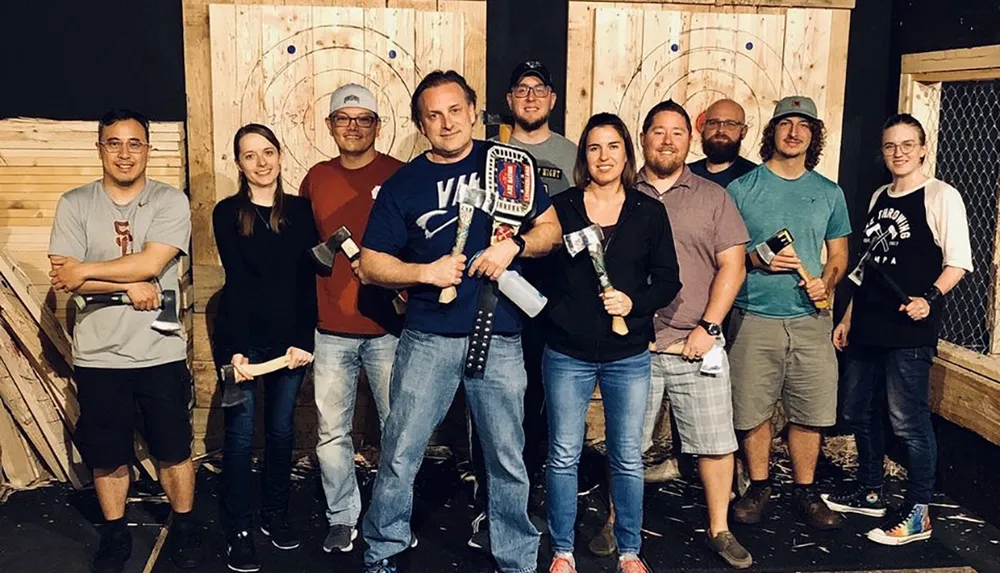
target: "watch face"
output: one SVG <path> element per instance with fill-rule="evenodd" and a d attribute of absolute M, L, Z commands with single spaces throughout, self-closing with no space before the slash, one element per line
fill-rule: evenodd
<path fill-rule="evenodd" d="M 721 328 L 718 324 L 710 323 L 706 321 L 702 321 L 701 324 L 710 335 L 715 336 L 719 336 L 721 333 Z"/>

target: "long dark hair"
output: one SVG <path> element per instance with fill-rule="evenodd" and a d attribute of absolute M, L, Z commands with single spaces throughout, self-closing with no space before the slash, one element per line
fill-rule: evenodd
<path fill-rule="evenodd" d="M 904 125 L 912 127 L 918 132 L 919 138 L 919 143 L 922 147 L 926 145 L 926 132 L 920 121 L 910 114 L 906 113 L 898 113 L 889 117 L 882 126 L 881 135 L 883 136 L 888 129 L 897 125 Z M 926 155 L 920 158 L 920 163 L 923 164 L 926 158 Z M 881 161 L 884 157 L 880 148 L 879 158 Z"/>
<path fill-rule="evenodd" d="M 575 184 L 579 187 L 584 187 L 591 179 L 589 172 L 587 160 L 587 139 L 591 131 L 599 127 L 608 126 L 614 128 L 623 139 L 626 153 L 626 164 L 621 176 L 622 185 L 627 189 L 634 188 L 637 178 L 635 152 L 633 143 L 628 129 L 619 116 L 611 113 L 602 112 L 592 116 L 588 121 L 580 136 L 573 174 Z"/>
<path fill-rule="evenodd" d="M 258 216 L 258 212 L 252 203 L 249 183 L 243 171 L 239 169 L 239 186 L 235 195 L 238 199 L 237 211 L 240 235 L 248 237 L 252 235 L 255 221 Z M 252 123 L 243 126 L 236 132 L 233 142 L 234 161 L 239 162 L 240 154 L 240 141 L 246 134 L 257 134 L 264 138 L 275 147 L 279 154 L 281 153 L 281 145 L 274 133 L 269 127 L 260 124 Z M 282 179 L 279 172 L 269 224 L 270 228 L 273 232 L 278 233 L 285 222 L 283 205 L 285 196 Z"/>
<path fill-rule="evenodd" d="M 806 153 L 806 161 L 805 165 L 807 170 L 813 170 L 819 163 L 825 144 L 826 131 L 824 123 L 818 119 L 806 118 L 811 132 L 811 141 Z M 779 117 L 771 120 L 766 126 L 763 132 L 760 147 L 760 154 L 763 161 L 767 162 L 772 158 L 776 150 L 775 138 L 776 124 L 785 117 Z"/>

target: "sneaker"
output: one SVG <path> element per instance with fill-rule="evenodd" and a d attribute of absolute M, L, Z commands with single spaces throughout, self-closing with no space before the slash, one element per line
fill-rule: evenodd
<path fill-rule="evenodd" d="M 329 553 L 335 550 L 342 552 L 350 552 L 353 548 L 353 542 L 357 537 L 358 533 L 356 528 L 346 525 L 334 525 L 329 528 L 328 533 L 323 543 L 322 548 L 324 552 Z"/>
<path fill-rule="evenodd" d="M 751 486 L 740 499 L 733 504 L 731 512 L 734 521 L 745 524 L 755 524 L 760 521 L 770 501 L 772 490 L 771 486 L 763 486 L 759 487 Z"/>
<path fill-rule="evenodd" d="M 99 547 L 93 558 L 91 569 L 94 573 L 120 573 L 131 555 L 132 545 L 131 533 L 125 527 L 114 528 L 106 526 L 101 531 Z"/>
<path fill-rule="evenodd" d="M 830 508 L 811 487 L 808 488 L 796 488 L 793 493 L 793 503 L 799 514 L 810 527 L 823 530 L 828 530 L 840 528 L 844 517 Z"/>
<path fill-rule="evenodd" d="M 243 530 L 230 535 L 227 540 L 226 553 L 227 551 L 227 563 L 230 570 L 242 573 L 252 573 L 260 570 L 260 564 L 256 554 L 255 545 L 252 536 L 249 531 Z"/>
<path fill-rule="evenodd" d="M 550 564 L 549 573 L 576 573 L 575 564 L 571 559 L 561 555 L 556 555 Z"/>
<path fill-rule="evenodd" d="M 929 539 L 932 534 L 932 527 L 928 504 L 906 504 L 900 508 L 892 512 L 885 520 L 880 527 L 873 529 L 866 534 L 871 541 L 885 545 L 901 545 L 916 541 Z"/>
<path fill-rule="evenodd" d="M 597 535 L 592 538 L 588 544 L 589 551 L 596 556 L 605 557 L 612 555 L 617 549 L 616 539 L 613 530 L 614 521 L 608 520 Z"/>
<path fill-rule="evenodd" d="M 630 555 L 619 558 L 616 573 L 652 573 L 651 569 L 643 559 L 637 556 Z"/>
<path fill-rule="evenodd" d="M 844 513 L 852 513 L 875 517 L 883 517 L 887 510 L 880 489 L 858 487 L 852 491 L 841 495 L 822 494 L 820 497 L 831 510 Z"/>
<path fill-rule="evenodd" d="M 644 483 L 662 483 L 680 479 L 681 475 L 678 459 L 676 457 L 668 459 L 657 465 L 647 468 L 644 472 Z"/>
<path fill-rule="evenodd" d="M 486 513 L 482 512 L 472 521 L 472 529 L 473 533 L 467 543 L 468 546 L 474 549 L 490 552 L 489 522 Z"/>
<path fill-rule="evenodd" d="M 176 567 L 184 569 L 192 569 L 198 567 L 203 560 L 204 556 L 202 537 L 196 525 L 188 520 L 182 520 L 178 521 L 175 516 L 174 525 L 168 535 L 167 543 L 171 555 L 171 559 Z"/>
<path fill-rule="evenodd" d="M 294 530 L 287 521 L 287 517 L 283 515 L 277 515 L 268 517 L 262 516 L 260 529 L 262 533 L 270 538 L 273 545 L 278 548 L 284 550 L 292 550 L 300 547 L 300 539 Z"/>
<path fill-rule="evenodd" d="M 732 567 L 738 569 L 744 569 L 750 567 L 753 562 L 752 557 L 748 551 L 738 542 L 731 532 L 727 531 L 722 531 L 714 537 L 709 536 L 707 540 L 709 547 L 719 555 Z"/>
<path fill-rule="evenodd" d="M 374 564 L 366 564 L 363 569 L 363 573 L 397 573 L 397 568 L 394 559 L 384 559 Z"/>

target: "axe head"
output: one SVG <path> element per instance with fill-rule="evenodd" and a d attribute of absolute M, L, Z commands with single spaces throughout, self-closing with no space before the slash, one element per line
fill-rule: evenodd
<path fill-rule="evenodd" d="M 789 230 L 786 228 L 779 231 L 764 242 L 756 245 L 755 250 L 763 263 L 770 264 L 779 251 L 788 246 L 793 244 L 794 240 Z"/>
<path fill-rule="evenodd" d="M 172 290 L 164 290 L 161 294 L 161 311 L 150 327 L 160 332 L 170 334 L 176 333 L 181 331 L 182 327 L 178 319 L 177 310 L 176 291 Z"/>
<path fill-rule="evenodd" d="M 484 212 L 488 215 L 492 216 L 496 206 L 496 194 L 490 193 L 486 190 L 478 187 L 474 187 L 465 183 L 460 183 L 456 195 L 456 200 L 459 205 L 469 205 Z"/>
<path fill-rule="evenodd" d="M 598 245 L 602 244 L 604 238 L 602 229 L 599 225 L 593 224 L 578 231 L 566 234 L 564 234 L 563 238 L 566 249 L 568 253 L 571 257 L 575 257 L 578 253 L 583 251 L 592 245 Z"/>
<path fill-rule="evenodd" d="M 318 264 L 327 269 L 332 269 L 335 255 L 338 249 L 342 249 L 347 256 L 352 261 L 358 257 L 360 252 L 353 240 L 350 230 L 345 226 L 341 226 L 328 240 L 313 247 L 310 252 L 313 258 Z"/>
<path fill-rule="evenodd" d="M 236 382 L 235 374 L 235 370 L 232 364 L 226 364 L 219 367 L 219 375 L 222 381 L 227 384 L 232 384 Z"/>

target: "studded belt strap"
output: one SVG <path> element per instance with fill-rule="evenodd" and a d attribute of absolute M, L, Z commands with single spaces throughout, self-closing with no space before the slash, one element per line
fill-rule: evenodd
<path fill-rule="evenodd" d="M 464 371 L 467 378 L 483 378 L 485 371 L 489 348 L 494 329 L 496 307 L 498 303 L 497 290 L 497 282 L 490 280 L 486 280 L 480 293 L 474 327 L 469 339 Z"/>

